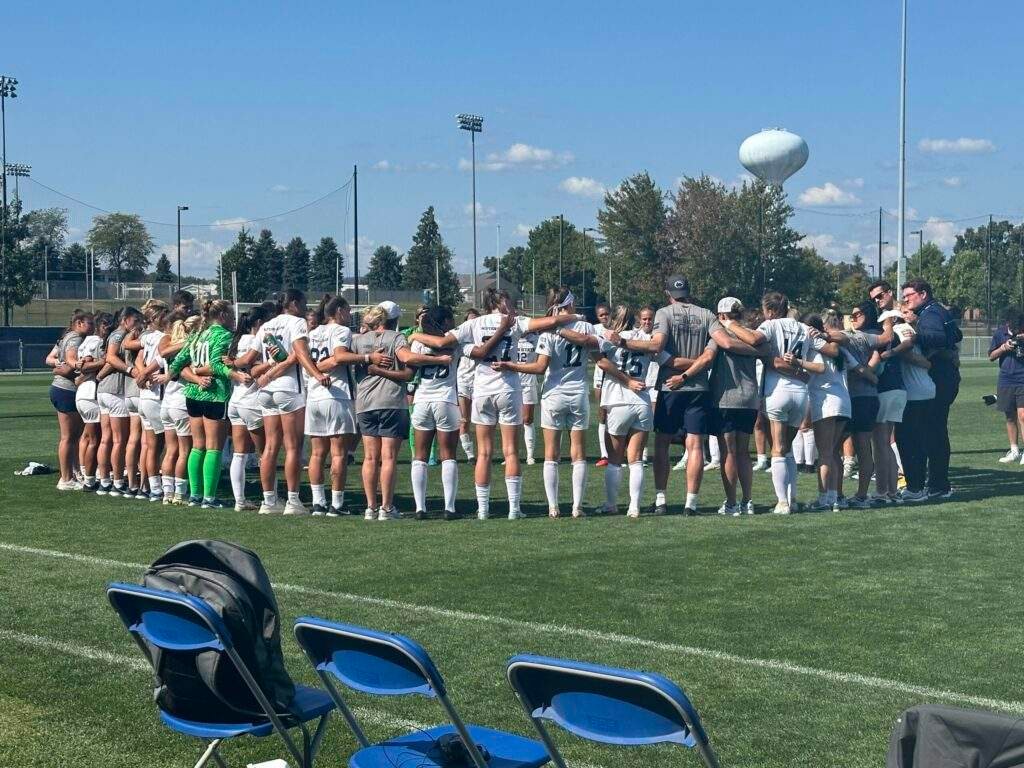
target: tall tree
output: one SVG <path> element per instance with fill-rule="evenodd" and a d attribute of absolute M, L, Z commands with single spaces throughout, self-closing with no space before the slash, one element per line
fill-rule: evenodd
<path fill-rule="evenodd" d="M 148 271 L 150 265 L 149 256 L 155 249 L 155 244 L 138 214 L 111 213 L 96 216 L 87 235 L 87 245 L 106 261 L 107 269 L 115 273 L 116 280 L 120 283 L 125 273 L 136 276 Z"/>
<path fill-rule="evenodd" d="M 24 245 L 38 265 L 39 276 L 59 269 L 61 254 L 65 247 L 68 230 L 67 210 L 60 208 L 47 208 L 30 211 L 25 216 L 28 229 L 29 242 Z"/>
<path fill-rule="evenodd" d="M 985 309 L 987 304 L 986 258 L 984 252 L 966 248 L 955 251 L 949 265 L 945 296 L 937 295 L 936 298 L 965 310 L 975 308 Z M 992 303 L 997 313 L 1008 305 Z"/>
<path fill-rule="evenodd" d="M 403 267 L 400 254 L 389 245 L 382 245 L 375 250 L 371 258 L 368 270 L 365 276 L 367 285 L 370 289 L 381 290 L 401 290 L 403 277 Z"/>
<path fill-rule="evenodd" d="M 421 290 L 425 287 L 434 287 L 436 282 L 440 282 L 440 296 L 435 297 L 439 305 L 454 307 L 462 301 L 457 279 L 452 266 L 452 253 L 444 243 L 436 219 L 433 206 L 430 206 L 423 214 L 413 239 L 413 243 L 406 255 L 406 261 L 403 271 L 403 285 L 408 290 Z M 435 268 L 440 279 L 436 281 Z"/>
<path fill-rule="evenodd" d="M 663 302 L 663 284 L 658 278 L 662 259 L 659 247 L 659 235 L 666 220 L 666 206 L 663 192 L 645 171 L 625 180 L 615 189 L 605 193 L 604 206 L 597 214 L 598 226 L 604 240 L 603 255 L 608 260 L 593 265 L 597 270 L 597 290 L 607 300 L 609 296 L 609 271 L 606 267 L 611 266 L 611 300 L 624 299 L 638 303 Z M 616 297 L 616 285 L 620 292 Z"/>
<path fill-rule="evenodd" d="M 593 259 L 594 245 L 592 240 L 584 238 L 571 222 L 552 217 L 543 221 L 529 232 L 525 260 L 525 270 L 531 276 L 536 265 L 536 280 L 538 293 L 542 293 L 561 284 L 571 288 L 579 305 L 593 303 L 597 262 Z M 560 228 L 561 232 L 561 281 L 559 277 L 559 252 Z"/>
<path fill-rule="evenodd" d="M 172 270 L 171 262 L 166 254 L 161 253 L 156 264 L 156 269 L 153 281 L 167 283 L 174 282 L 176 278 Z"/>
<path fill-rule="evenodd" d="M 284 282 L 287 287 L 296 288 L 305 292 L 309 287 L 310 253 L 308 248 L 300 237 L 294 237 L 286 246 L 284 252 Z"/>
<path fill-rule="evenodd" d="M 991 269 L 992 313 L 997 316 L 1020 295 L 1019 278 L 1024 247 L 1024 225 L 1017 227 L 1007 220 L 992 222 L 991 229 L 987 222 L 975 228 L 969 228 L 957 236 L 954 248 L 954 259 L 963 251 L 976 251 L 982 258 L 981 268 L 986 287 L 978 302 L 971 305 L 987 311 L 988 301 L 987 277 Z"/>
<path fill-rule="evenodd" d="M 249 231 L 242 227 L 234 244 L 222 254 L 218 271 L 218 279 L 222 269 L 224 277 L 225 299 L 236 300 L 231 287 L 231 273 L 236 273 L 238 292 L 237 300 L 248 302 L 259 301 L 266 297 L 266 291 L 255 267 L 254 255 L 255 241 Z"/>
<path fill-rule="evenodd" d="M 2 307 L 3 325 L 10 326 L 10 315 L 13 306 L 23 306 L 31 301 L 34 293 L 33 268 L 32 254 L 23 246 L 29 239 L 30 235 L 27 217 L 22 215 L 20 199 L 8 204 L 6 224 L 2 231 L 2 244 L 4 257 L 0 266 L 0 303 Z"/>
<path fill-rule="evenodd" d="M 283 288 L 283 255 L 276 243 L 270 230 L 262 229 L 256 241 L 252 252 L 253 267 L 257 274 L 253 277 L 253 287 L 257 289 L 259 296 L 263 298 Z"/>
<path fill-rule="evenodd" d="M 531 289 L 531 275 L 530 270 L 532 266 L 529 262 L 527 249 L 522 246 L 515 246 L 510 248 L 500 258 L 500 279 L 502 287 L 511 286 L 513 290 L 509 292 L 523 294 Z M 494 272 L 498 264 L 494 256 L 485 258 L 484 266 L 487 271 Z"/>
<path fill-rule="evenodd" d="M 329 237 L 323 237 L 315 248 L 312 256 L 309 277 L 309 284 L 311 292 L 322 293 L 335 291 L 336 281 L 340 282 L 340 275 L 343 274 L 344 261 L 333 238 Z"/>
<path fill-rule="evenodd" d="M 89 256 L 89 251 L 80 243 L 76 242 L 67 247 L 61 254 L 60 260 L 58 264 L 58 270 L 63 273 L 80 273 L 76 274 L 64 275 L 65 279 L 72 279 L 76 280 L 85 278 L 79 276 L 86 274 Z"/>

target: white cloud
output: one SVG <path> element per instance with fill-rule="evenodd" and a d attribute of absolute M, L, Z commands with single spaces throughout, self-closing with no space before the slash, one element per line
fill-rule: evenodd
<path fill-rule="evenodd" d="M 393 166 L 388 160 L 380 160 L 371 167 L 375 170 L 384 171 L 392 170 Z"/>
<path fill-rule="evenodd" d="M 420 161 L 413 164 L 407 164 L 395 163 L 385 159 L 376 162 L 372 167 L 372 170 L 384 172 L 393 172 L 397 173 L 408 172 L 425 172 L 441 170 L 445 167 L 438 163 L 430 161 Z"/>
<path fill-rule="evenodd" d="M 808 234 L 798 243 L 802 247 L 812 247 L 824 258 L 830 261 L 841 261 L 851 259 L 854 255 L 859 254 L 866 257 L 870 264 L 870 244 L 866 245 L 856 241 L 838 241 L 834 235 L 824 233 L 820 234 Z"/>
<path fill-rule="evenodd" d="M 518 141 L 502 152 L 490 153 L 482 161 L 477 163 L 477 169 L 485 171 L 500 171 L 518 169 L 524 169 L 545 170 L 564 166 L 574 161 L 574 155 L 567 151 L 557 152 L 553 150 L 533 146 Z M 459 169 L 464 171 L 472 169 L 472 162 L 462 157 L 458 164 Z"/>
<path fill-rule="evenodd" d="M 211 241 L 202 241 L 195 238 L 182 238 L 181 243 L 181 250 L 182 270 L 183 274 L 189 274 L 198 276 L 211 277 L 215 276 L 218 263 L 219 255 L 225 250 L 223 246 Z M 154 265 L 162 252 L 171 260 L 172 270 L 176 270 L 177 248 L 177 241 L 158 247 L 151 260 Z"/>
<path fill-rule="evenodd" d="M 859 177 L 858 178 L 848 179 L 843 182 L 845 186 L 859 189 L 863 188 L 865 183 L 863 178 Z"/>
<path fill-rule="evenodd" d="M 233 217 L 235 218 L 220 219 L 213 221 L 213 228 L 215 229 L 227 231 L 238 231 L 243 227 L 247 220 L 243 217 Z"/>
<path fill-rule="evenodd" d="M 496 214 L 496 208 L 492 206 L 485 206 L 478 201 L 476 204 L 476 216 L 478 222 L 492 219 Z M 473 203 L 468 203 L 463 206 L 463 212 L 466 217 L 471 217 L 473 210 Z"/>
<path fill-rule="evenodd" d="M 599 182 L 592 178 L 571 176 L 563 180 L 559 186 L 562 190 L 567 192 L 572 195 L 595 198 L 600 198 L 605 194 L 606 190 L 604 186 Z"/>
<path fill-rule="evenodd" d="M 925 242 L 930 242 L 935 244 L 942 250 L 948 253 L 952 249 L 956 242 L 956 236 L 963 230 L 957 228 L 953 223 L 946 221 L 942 221 L 935 217 L 929 217 L 923 225 L 924 238 Z M 906 247 L 908 252 L 910 249 L 909 243 Z"/>
<path fill-rule="evenodd" d="M 811 187 L 800 194 L 799 200 L 802 204 L 816 206 L 840 206 L 857 204 L 861 202 L 857 196 L 843 189 L 831 182 L 826 182 L 822 187 Z"/>
<path fill-rule="evenodd" d="M 990 153 L 996 151 L 996 147 L 992 141 L 987 139 L 961 137 L 956 139 L 939 139 L 923 138 L 918 144 L 919 150 L 926 153 L 945 154 L 977 154 Z"/>
<path fill-rule="evenodd" d="M 360 255 L 366 258 L 365 264 L 369 264 L 369 259 L 376 245 L 377 242 L 365 236 L 359 236 L 359 243 Z M 344 253 L 348 256 L 354 255 L 354 240 L 349 239 L 343 248 Z M 348 264 L 345 269 L 349 269 Z"/>
<path fill-rule="evenodd" d="M 532 227 L 521 223 L 516 225 L 515 232 L 516 235 L 522 237 L 528 237 Z"/>
<path fill-rule="evenodd" d="M 269 191 L 280 194 L 287 193 L 293 191 L 291 187 L 287 185 L 281 184 L 276 184 L 270 187 Z"/>
<path fill-rule="evenodd" d="M 956 176 L 951 177 L 947 177 L 942 179 L 942 184 L 947 187 L 952 188 L 959 188 L 964 186 L 965 182 L 963 178 Z"/>

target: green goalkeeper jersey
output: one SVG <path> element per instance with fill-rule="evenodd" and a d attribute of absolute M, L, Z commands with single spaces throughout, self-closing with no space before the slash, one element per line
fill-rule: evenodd
<path fill-rule="evenodd" d="M 186 398 L 200 401 L 217 402 L 225 402 L 229 400 L 232 388 L 230 377 L 230 369 L 223 363 L 222 358 L 228 352 L 232 338 L 232 333 L 222 326 L 215 324 L 201 331 L 194 341 L 185 345 L 171 363 L 169 369 L 172 375 L 177 375 L 184 367 L 189 366 L 195 369 L 209 366 L 211 370 L 212 384 L 206 390 L 191 382 L 185 382 L 184 393 Z"/>

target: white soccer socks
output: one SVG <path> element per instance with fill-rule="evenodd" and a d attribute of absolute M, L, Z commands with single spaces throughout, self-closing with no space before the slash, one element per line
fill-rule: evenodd
<path fill-rule="evenodd" d="M 458 463 L 453 459 L 442 461 L 441 466 L 442 482 L 445 506 L 445 510 L 449 512 L 455 512 L 455 503 L 458 487 Z"/>
<path fill-rule="evenodd" d="M 534 459 L 535 443 L 535 427 L 533 423 L 523 425 L 523 431 L 527 459 L 528 463 Z"/>
<path fill-rule="evenodd" d="M 557 509 L 559 504 L 558 500 L 559 484 L 559 465 L 557 461 L 549 461 L 545 460 L 543 468 L 543 477 L 545 492 L 549 510 Z"/>
<path fill-rule="evenodd" d="M 639 511 L 642 496 L 644 480 L 644 467 L 642 462 L 634 462 L 629 464 L 629 509 Z"/>
<path fill-rule="evenodd" d="M 583 501 L 585 492 L 587 472 L 588 466 L 586 461 L 572 462 L 572 498 L 573 496 L 572 509 L 580 512 L 583 508 Z"/>
<path fill-rule="evenodd" d="M 605 423 L 598 423 L 598 435 L 600 455 L 603 460 L 608 458 L 606 443 L 606 436 L 607 428 Z"/>
<path fill-rule="evenodd" d="M 771 473 L 773 486 L 779 502 L 788 505 L 789 501 L 788 466 L 787 457 L 775 457 L 774 455 L 771 459 Z"/>
<path fill-rule="evenodd" d="M 605 509 L 609 511 L 615 509 L 617 502 L 621 477 L 621 465 L 609 463 L 604 469 L 605 475 L 604 479 L 606 496 Z"/>
<path fill-rule="evenodd" d="M 232 490 L 236 503 L 240 503 L 244 502 L 245 496 L 245 464 L 246 458 L 245 454 L 237 453 L 233 453 L 231 459 L 229 472 Z"/>
<path fill-rule="evenodd" d="M 509 506 L 508 519 L 518 519 L 523 516 L 520 508 L 521 496 L 521 484 L 522 480 L 521 476 L 505 477 Z"/>
<path fill-rule="evenodd" d="M 411 481 L 416 510 L 417 512 L 426 511 L 427 466 L 425 461 L 414 459 L 411 464 Z"/>

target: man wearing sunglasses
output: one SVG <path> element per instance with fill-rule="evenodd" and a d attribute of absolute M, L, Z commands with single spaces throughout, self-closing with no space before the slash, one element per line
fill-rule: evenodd
<path fill-rule="evenodd" d="M 931 285 L 926 281 L 914 278 L 901 287 L 902 304 L 917 317 L 917 340 L 925 357 L 931 362 L 929 374 L 935 384 L 936 393 L 926 420 L 929 432 L 921 437 L 927 447 L 928 480 L 927 485 L 929 498 L 951 498 L 952 492 L 948 476 L 950 453 L 948 426 L 949 410 L 959 391 L 960 377 L 957 345 L 963 338 L 954 316 L 934 298 Z"/>
<path fill-rule="evenodd" d="M 881 366 L 877 386 L 879 405 L 874 440 L 876 475 L 883 479 L 878 488 L 884 488 L 887 494 L 896 491 L 899 469 L 896 445 L 892 442 L 896 425 L 902 423 L 908 397 L 903 375 L 903 364 L 899 358 Z M 895 309 L 895 292 L 886 280 L 877 280 L 869 286 L 868 295 L 880 316 Z M 900 338 L 894 338 L 887 349 L 892 350 L 900 345 Z"/>

